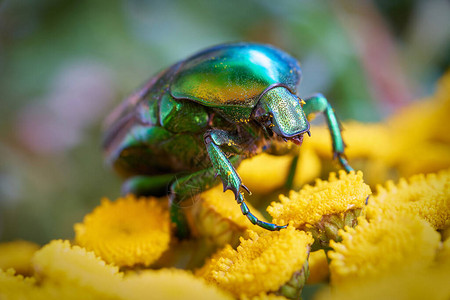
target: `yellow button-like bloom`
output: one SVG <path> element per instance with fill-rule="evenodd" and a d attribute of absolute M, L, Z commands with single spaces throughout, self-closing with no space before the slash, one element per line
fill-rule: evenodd
<path fill-rule="evenodd" d="M 403 215 L 390 216 L 371 222 L 360 217 L 358 226 L 354 228 L 346 228 L 346 232 L 341 230 L 342 242 L 333 242 L 329 243 L 334 250 L 327 253 L 331 259 L 330 268 L 331 278 L 334 285 L 347 282 L 353 282 L 363 279 L 382 276 L 406 269 L 411 271 L 431 265 L 436 256 L 436 252 L 440 244 L 440 235 L 425 221 L 418 217 Z"/>
<path fill-rule="evenodd" d="M 8 242 L 0 244 L 0 269 L 6 270 L 12 268 L 19 274 L 26 275 L 30 275 L 32 270 L 31 263 L 31 258 L 35 252 L 39 249 L 39 245 L 26 241 L 18 240 L 16 241 Z"/>
<path fill-rule="evenodd" d="M 186 271 L 171 269 L 165 269 L 158 271 L 146 271 L 131 275 L 126 276 L 122 284 L 123 288 L 121 293 L 122 299 L 134 300 L 155 299 L 173 300 L 182 299 L 199 299 L 211 300 L 209 299 L 220 300 L 233 299 L 230 295 L 214 286 L 206 284 L 201 278 L 194 277 L 192 274 Z"/>
<path fill-rule="evenodd" d="M 368 185 L 364 183 L 362 172 L 351 172 L 339 171 L 339 179 L 335 173 L 330 173 L 329 180 L 325 181 L 317 179 L 315 186 L 305 185 L 299 192 L 291 191 L 288 197 L 280 195 L 280 202 L 273 202 L 267 210 L 273 217 L 274 224 L 284 224 L 289 223 L 300 229 L 310 231 L 316 240 L 313 249 L 317 249 L 320 247 L 327 247 L 330 239 L 334 240 L 338 239 L 338 229 L 346 226 L 352 226 L 356 225 L 356 217 L 360 215 L 363 211 L 367 197 L 372 193 Z"/>
<path fill-rule="evenodd" d="M 294 273 L 300 271 L 304 265 L 309 251 L 309 246 L 313 241 L 312 237 L 308 234 L 302 231 L 297 231 L 292 227 L 288 227 L 287 229 L 276 232 L 269 232 L 259 235 L 253 231 L 250 235 L 250 238 L 246 240 L 242 239 L 239 247 L 235 251 L 231 246 L 227 246 L 216 254 L 206 263 L 204 267 L 197 271 L 196 275 L 204 278 L 210 283 L 215 284 L 236 296 L 244 295 L 251 297 L 266 292 L 274 292 L 290 280 Z"/>
<path fill-rule="evenodd" d="M 132 266 L 136 264 L 142 264 L 147 266 L 156 261 L 168 247 L 170 239 L 170 222 L 168 213 L 156 199 L 150 198 L 136 198 L 132 194 L 112 202 L 106 199 L 102 199 L 102 204 L 91 213 L 85 216 L 83 223 L 75 224 L 76 242 L 87 249 L 93 251 L 99 256 L 107 262 L 120 266 Z"/>
<path fill-rule="evenodd" d="M 293 163 L 296 163 L 296 171 L 293 178 L 293 187 L 297 188 L 306 183 L 311 181 L 320 175 L 321 165 L 320 158 L 309 144 L 306 144 L 301 147 L 290 151 L 294 154 L 300 155 L 296 162 L 293 155 L 284 155 L 276 156 L 263 153 L 243 161 L 239 167 L 238 171 L 244 184 L 254 193 L 259 194 L 267 194 L 283 187 L 287 182 L 289 173 Z"/>
<path fill-rule="evenodd" d="M 387 157 L 392 149 L 392 144 L 391 135 L 389 127 L 380 123 L 362 123 L 355 121 L 343 123 L 343 130 L 342 132 L 343 138 L 348 146 L 345 150 L 345 153 L 349 159 L 354 158 L 364 158 L 377 159 Z M 331 159 L 332 151 L 332 147 L 330 141 L 330 134 L 327 126 L 314 127 L 314 137 L 307 141 L 321 156 Z"/>
<path fill-rule="evenodd" d="M 254 231 L 261 232 L 265 230 L 260 227 L 252 224 L 242 213 L 240 208 L 236 203 L 234 195 L 231 191 L 223 192 L 221 184 L 220 185 L 205 192 L 200 195 L 201 202 L 196 206 L 194 210 L 196 229 L 200 236 L 210 238 L 214 244 L 222 247 L 227 244 L 236 245 L 238 244 L 240 236 L 244 235 L 245 231 L 249 229 Z M 265 221 L 264 217 L 254 208 L 249 204 L 247 204 L 252 213 L 261 220 Z"/>
<path fill-rule="evenodd" d="M 267 210 L 273 216 L 275 224 L 282 224 L 291 223 L 298 228 L 306 224 L 314 224 L 320 221 L 324 215 L 331 215 L 345 212 L 351 209 L 362 208 L 365 206 L 365 202 L 367 198 L 371 193 L 369 186 L 364 183 L 362 172 L 351 172 L 347 174 L 345 171 L 339 171 L 339 179 L 335 173 L 330 173 L 329 180 L 325 181 L 317 179 L 315 186 L 306 185 L 299 192 L 291 191 L 288 196 L 280 195 L 280 203 L 273 202 Z"/>
<path fill-rule="evenodd" d="M 119 273 L 118 267 L 109 265 L 99 258 L 92 252 L 87 251 L 79 246 L 71 246 L 69 241 L 55 240 L 45 246 L 35 253 L 32 261 L 37 278 L 41 280 L 48 280 L 61 285 L 75 285 L 83 287 L 87 287 L 97 291 L 108 291 L 118 285 L 124 274 Z"/>
<path fill-rule="evenodd" d="M 244 184 L 253 192 L 258 193 L 267 193 L 282 187 L 286 182 L 290 167 L 293 160 L 293 156 L 287 155 L 279 156 L 275 156 L 264 153 L 245 160 L 239 165 L 238 171 Z"/>
<path fill-rule="evenodd" d="M 442 300 L 450 300 L 449 269 L 444 269 L 439 266 L 430 268 L 421 268 L 413 272 L 406 270 L 392 274 L 385 274 L 385 276 L 373 278 L 363 282 L 348 282 L 344 284 L 337 285 L 330 288 L 319 291 L 314 299 L 319 300 L 358 300 L 362 299 L 367 300 L 393 299 L 398 300 L 421 300 L 425 299 Z"/>
<path fill-rule="evenodd" d="M 36 299 L 32 297 L 34 294 L 35 278 L 25 277 L 21 275 L 15 275 L 15 270 L 11 269 L 5 271 L 0 268 L 0 299 L 34 299 Z"/>
<path fill-rule="evenodd" d="M 283 296 L 270 293 L 262 293 L 256 296 L 250 297 L 243 295 L 241 298 L 240 296 L 240 300 L 287 300 L 289 299 Z"/>
<path fill-rule="evenodd" d="M 292 189 L 298 189 L 305 184 L 313 181 L 314 179 L 319 177 L 320 175 L 322 164 L 320 158 L 316 152 L 312 148 L 307 142 L 299 150 L 299 157 L 297 162 L 295 174 L 293 180 Z"/>
<path fill-rule="evenodd" d="M 436 229 L 444 229 L 450 225 L 450 169 L 442 171 L 437 174 L 419 175 L 412 176 L 409 180 L 401 179 L 397 185 L 390 181 L 388 182 L 386 188 L 379 186 L 377 195 L 370 199 L 367 209 L 367 215 L 369 219 L 381 219 L 387 214 L 405 213 L 413 216 L 417 215 L 425 219 Z"/>

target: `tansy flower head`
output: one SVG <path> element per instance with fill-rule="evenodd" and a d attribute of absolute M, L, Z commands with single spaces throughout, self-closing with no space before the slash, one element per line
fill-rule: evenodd
<path fill-rule="evenodd" d="M 234 194 L 230 192 L 223 193 L 220 185 L 201 194 L 200 197 L 203 200 L 196 206 L 194 211 L 196 227 L 199 235 L 211 239 L 213 243 L 219 246 L 223 246 L 227 244 L 238 245 L 239 237 L 244 234 L 247 228 L 261 233 L 264 229 L 250 223 L 248 219 L 242 213 L 234 198 Z M 254 215 L 264 222 L 264 217 L 254 208 L 249 204 L 247 204 Z"/>
<path fill-rule="evenodd" d="M 312 148 L 309 144 L 304 144 L 299 150 L 299 156 L 296 165 L 295 172 L 292 185 L 293 189 L 297 189 L 307 183 L 312 181 L 316 178 L 320 176 L 321 169 L 322 165 L 320 158 L 316 152 Z"/>
<path fill-rule="evenodd" d="M 240 300 L 287 300 L 289 299 L 283 296 L 270 293 L 262 293 L 258 295 L 251 297 L 247 297 L 246 295 L 242 295 L 242 297 L 240 297 Z"/>
<path fill-rule="evenodd" d="M 19 274 L 26 275 L 30 275 L 32 270 L 31 263 L 31 258 L 33 255 L 39 248 L 38 244 L 26 241 L 18 240 L 16 241 L 8 242 L 0 244 L 0 269 L 6 270 L 12 268 Z"/>
<path fill-rule="evenodd" d="M 94 290 L 105 291 L 110 289 L 118 284 L 122 278 L 123 274 L 119 272 L 118 267 L 108 265 L 102 260 L 95 256 L 94 252 L 89 252 L 78 246 L 71 246 L 68 241 L 56 240 L 46 245 L 34 254 L 32 261 L 37 278 L 41 280 L 49 280 L 62 285 L 73 284 L 83 287 L 91 288 Z"/>
<path fill-rule="evenodd" d="M 158 271 L 144 271 L 137 274 L 126 276 L 123 282 L 122 298 L 130 300 L 159 299 L 175 300 L 176 299 L 203 299 L 207 300 L 214 299 L 221 300 L 232 299 L 232 296 L 212 285 L 208 285 L 200 278 L 195 277 L 190 273 L 185 271 L 172 269 L 165 269 Z"/>
<path fill-rule="evenodd" d="M 442 300 L 446 300 L 450 299 L 450 286 L 448 283 L 449 275 L 449 270 L 438 267 L 431 268 L 425 267 L 417 269 L 414 273 L 408 270 L 392 273 L 388 273 L 383 276 L 368 279 L 363 282 L 354 282 L 351 280 L 344 284 L 336 285 L 331 288 L 325 289 L 319 292 L 314 299 L 319 300 L 358 300 L 362 299 L 367 300 L 393 299 L 400 300 L 420 300 L 425 299 Z"/>
<path fill-rule="evenodd" d="M 5 271 L 0 268 L 0 299 L 36 299 L 31 297 L 34 293 L 35 278 L 25 277 L 21 275 L 16 275 L 14 269 L 9 269 Z"/>
<path fill-rule="evenodd" d="M 80 299 L 87 300 L 118 299 L 115 292 L 117 292 L 110 286 L 102 286 L 106 289 L 102 290 L 88 285 L 79 285 L 77 281 L 66 281 L 60 278 L 54 278 L 48 277 L 42 278 L 42 274 L 39 274 L 40 280 L 38 281 L 33 277 L 24 277 L 21 275 L 15 275 L 13 269 L 10 269 L 5 272 L 0 269 L 0 299 L 17 300 L 27 299 L 40 300 L 49 300 L 53 299 L 57 300 L 61 299 L 68 300 L 76 300 Z M 119 283 L 120 281 L 115 282 Z"/>
<path fill-rule="evenodd" d="M 241 238 L 241 245 L 235 250 L 229 245 L 211 257 L 204 267 L 197 271 L 195 275 L 204 277 L 207 282 L 217 285 L 233 294 L 237 297 L 243 295 L 250 297 L 266 292 L 276 292 L 295 275 L 299 275 L 305 263 L 309 250 L 309 246 L 313 241 L 312 237 L 308 234 L 302 231 L 297 231 L 292 227 L 288 227 L 287 229 L 276 232 L 266 232 L 260 235 L 254 232 L 250 233 L 250 238 L 246 240 Z"/>
<path fill-rule="evenodd" d="M 392 149 L 392 143 L 389 130 L 389 127 L 379 123 L 362 123 L 354 121 L 350 122 L 347 122 L 342 125 L 344 129 L 342 132 L 343 138 L 348 146 L 345 152 L 349 158 L 370 158 L 372 159 L 386 157 Z M 308 139 L 308 144 L 322 157 L 331 158 L 332 150 L 329 135 L 329 130 L 327 126 L 320 126 L 315 128 L 314 129 L 314 138 Z M 374 147 L 374 145 L 383 145 L 383 147 Z"/>
<path fill-rule="evenodd" d="M 428 221 L 435 229 L 443 229 L 450 225 L 450 169 L 442 171 L 437 174 L 420 175 L 416 175 L 407 180 L 401 179 L 397 185 L 390 181 L 388 182 L 386 188 L 379 186 L 377 195 L 370 199 L 367 209 L 367 215 L 369 219 L 378 219 L 383 218 L 387 214 L 405 213 L 412 216 L 416 215 L 421 217 Z"/>
<path fill-rule="evenodd" d="M 108 263 L 113 263 L 119 266 L 132 266 L 136 264 L 141 264 L 148 266 L 160 257 L 163 252 L 168 248 L 170 237 L 170 222 L 168 212 L 153 198 L 143 198 L 136 199 L 132 194 L 112 202 L 104 198 L 101 205 L 95 209 L 92 213 L 85 216 L 83 223 L 75 224 L 76 242 L 87 249 L 93 251 Z"/>
<path fill-rule="evenodd" d="M 391 217 L 386 217 L 370 223 L 361 217 L 358 226 L 351 228 L 347 227 L 345 232 L 341 230 L 342 242 L 338 243 L 333 241 L 329 244 L 335 250 L 328 253 L 331 259 L 330 268 L 332 282 L 335 284 L 386 275 L 400 270 L 407 269 L 413 272 L 417 269 L 431 264 L 434 259 L 440 243 L 440 235 L 425 221 L 417 217 L 398 214 Z"/>
<path fill-rule="evenodd" d="M 283 186 L 286 182 L 290 167 L 293 160 L 293 156 L 287 155 L 275 156 L 264 153 L 245 160 L 244 160 L 238 168 L 238 172 L 248 188 L 253 192 L 258 193 L 266 193 L 271 192 Z M 274 170 L 278 170 L 275 173 Z"/>
<path fill-rule="evenodd" d="M 273 217 L 273 222 L 277 224 L 282 224 L 291 223 L 297 228 L 312 232 L 316 242 L 313 248 L 323 247 L 327 247 L 330 239 L 338 239 L 338 229 L 346 226 L 354 226 L 356 223 L 356 217 L 362 213 L 367 198 L 371 193 L 369 186 L 364 183 L 362 172 L 350 172 L 340 171 L 338 179 L 335 173 L 331 173 L 328 181 L 323 181 L 317 178 L 315 186 L 306 185 L 298 192 L 291 191 L 288 197 L 280 195 L 280 203 L 272 203 L 267 210 Z"/>

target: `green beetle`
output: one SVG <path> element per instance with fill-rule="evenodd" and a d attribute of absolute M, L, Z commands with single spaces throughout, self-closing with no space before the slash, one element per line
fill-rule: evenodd
<path fill-rule="evenodd" d="M 127 179 L 122 188 L 122 192 L 158 196 L 169 193 L 171 220 L 176 224 L 178 236 L 187 236 L 188 229 L 179 204 L 184 200 L 217 184 L 216 176 L 220 176 L 225 191 L 231 189 L 243 213 L 252 223 L 269 230 L 277 230 L 286 227 L 260 221 L 247 208 L 241 188 L 250 193 L 241 180 L 235 169 L 243 159 L 264 151 L 274 153 L 289 140 L 300 146 L 305 133 L 310 134 L 310 125 L 306 117 L 313 113 L 324 113 L 331 135 L 334 154 L 347 171 L 352 170 L 344 156 L 344 144 L 336 117 L 329 103 L 323 95 L 317 94 L 303 101 L 296 95 L 301 76 L 301 71 L 298 61 L 281 50 L 268 45 L 249 43 L 234 43 L 212 47 L 179 62 L 155 76 L 136 93 L 124 101 L 106 120 L 106 130 L 103 143 L 107 161 L 116 171 Z"/>

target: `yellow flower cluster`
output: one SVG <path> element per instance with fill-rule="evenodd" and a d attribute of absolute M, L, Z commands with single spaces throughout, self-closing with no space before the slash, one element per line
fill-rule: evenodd
<path fill-rule="evenodd" d="M 278 232 L 267 232 L 260 235 L 254 232 L 250 234 L 250 238 L 246 240 L 242 239 L 239 247 L 235 251 L 231 246 L 227 246 L 222 250 L 213 255 L 207 262 L 204 267 L 197 271 L 196 275 L 202 277 L 208 282 L 212 283 L 233 294 L 237 297 L 241 295 L 251 296 L 255 296 L 263 292 L 275 292 L 284 284 L 290 280 L 294 273 L 301 270 L 306 261 L 309 251 L 309 247 L 313 241 L 312 237 L 304 232 L 295 230 L 292 226 Z"/>
<path fill-rule="evenodd" d="M 291 191 L 288 197 L 280 195 L 280 202 L 274 202 L 267 210 L 272 215 L 274 223 L 281 224 L 290 223 L 299 228 L 307 224 L 316 224 L 326 215 L 335 215 L 340 214 L 352 209 L 364 208 L 367 197 L 372 193 L 369 186 L 364 183 L 362 172 L 351 172 L 348 174 L 343 171 L 339 171 L 339 179 L 335 173 L 331 173 L 328 181 L 317 179 L 315 186 L 305 185 L 299 192 Z"/>
<path fill-rule="evenodd" d="M 215 244 L 222 247 L 228 244 L 235 246 L 238 244 L 240 236 L 244 235 L 247 229 L 258 232 L 265 231 L 260 227 L 252 224 L 242 213 L 234 198 L 234 194 L 230 191 L 224 193 L 222 187 L 219 185 L 199 195 L 201 200 L 194 209 L 196 231 L 198 235 L 209 239 Z M 249 208 L 259 220 L 265 221 L 265 219 L 252 205 L 247 204 Z"/>
<path fill-rule="evenodd" d="M 439 82 L 435 95 L 428 99 L 422 99 L 398 112 L 382 123 L 365 124 L 353 121 L 343 123 L 343 137 L 347 145 L 346 154 L 353 167 L 364 172 L 366 182 L 373 186 L 389 180 L 396 180 L 402 177 L 409 177 L 415 174 L 436 172 L 450 167 L 450 120 L 448 116 L 450 112 L 450 71 Z M 328 130 L 325 126 L 314 128 L 313 138 L 308 139 L 303 147 L 311 147 L 326 163 L 330 161 L 332 152 Z"/>
<path fill-rule="evenodd" d="M 360 219 L 357 228 L 347 228 L 346 232 L 341 231 L 342 242 L 338 243 L 332 241 L 331 246 L 334 250 L 328 254 L 331 260 L 330 268 L 332 283 L 337 284 L 344 282 L 356 281 L 399 271 L 406 269 L 412 272 L 432 264 L 440 244 L 440 235 L 425 221 L 417 217 L 398 214 L 394 217 L 377 220 L 373 222 L 369 222 L 364 219 Z"/>
<path fill-rule="evenodd" d="M 406 213 L 412 216 L 418 215 L 428 221 L 435 229 L 444 229 L 450 226 L 450 169 L 434 174 L 425 175 L 421 174 L 413 176 L 407 180 L 402 178 L 397 185 L 391 181 L 387 182 L 386 187 L 378 186 L 377 195 L 371 199 L 367 211 L 367 215 L 369 219 L 383 219 L 387 215 L 395 215 L 399 213 Z"/>
<path fill-rule="evenodd" d="M 434 267 L 430 268 L 419 269 L 415 272 L 405 271 L 388 274 L 373 279 L 369 281 L 345 284 L 335 286 L 321 290 L 315 298 L 318 300 L 357 300 L 361 299 L 370 300 L 388 299 L 405 300 L 420 300 L 425 299 L 442 300 L 446 300 L 450 298 L 449 270 L 441 267 Z"/>
<path fill-rule="evenodd" d="M 131 194 L 114 202 L 110 202 L 107 198 L 102 200 L 102 204 L 98 207 L 90 214 L 86 215 L 83 223 L 75 224 L 76 242 L 87 249 L 93 251 L 99 256 L 109 263 L 113 263 L 119 266 L 132 266 L 138 264 L 149 265 L 158 259 L 164 251 L 168 249 L 170 238 L 170 222 L 167 209 L 163 208 L 156 198 L 136 198 Z"/>
<path fill-rule="evenodd" d="M 239 167 L 238 172 L 248 188 L 254 193 L 261 194 L 267 194 L 283 187 L 286 183 L 288 179 L 289 171 L 294 167 L 296 171 L 293 175 L 292 184 L 293 188 L 299 188 L 304 184 L 312 181 L 320 175 L 321 163 L 319 156 L 312 148 L 305 144 L 299 149 L 296 148 L 291 150 L 291 155 L 275 156 L 263 153 L 243 161 Z M 294 159 L 294 155 L 299 155 L 298 160 Z"/>
<path fill-rule="evenodd" d="M 75 241 L 57 240 L 42 247 L 22 241 L 0 244 L 0 299 L 275 299 L 298 299 L 304 285 L 329 281 L 333 289 L 323 288 L 316 299 L 450 299 L 450 168 L 450 117 L 450 73 L 445 76 L 433 98 L 416 104 L 382 124 L 345 123 L 344 139 L 349 146 L 346 152 L 353 167 L 364 170 L 365 180 L 361 171 L 332 173 L 328 176 L 330 147 L 328 129 L 314 129 L 313 135 L 298 152 L 292 151 L 286 156 L 274 157 L 262 155 L 243 162 L 239 170 L 245 184 L 259 194 L 260 206 L 264 207 L 278 196 L 278 191 L 289 181 L 295 190 L 273 202 L 267 210 L 276 224 L 290 224 L 286 229 L 270 232 L 255 226 L 242 214 L 231 192 L 225 193 L 218 187 L 200 194 L 187 217 L 192 236 L 185 241 L 173 238 L 167 204 L 155 198 L 137 198 L 131 195 L 112 201 L 106 199 L 79 223 L 75 225 Z M 255 201 L 250 209 L 261 221 L 266 219 Z M 378 188 L 373 196 L 367 182 Z M 194 276 L 189 270 L 176 270 L 172 267 L 192 270 L 198 266 Z M 309 182 L 320 176 L 329 180 L 316 179 L 314 185 Z"/>
<path fill-rule="evenodd" d="M 146 271 L 138 273 L 125 274 L 119 271 L 118 267 L 107 264 L 94 254 L 78 246 L 71 246 L 68 241 L 57 240 L 52 242 L 36 252 L 32 259 L 35 273 L 33 277 L 25 278 L 20 275 L 15 275 L 12 269 L 5 272 L 0 269 L 0 299 L 116 299 L 120 300 L 161 299 L 232 299 L 230 296 L 214 287 L 208 285 L 188 272 L 180 270 Z"/>

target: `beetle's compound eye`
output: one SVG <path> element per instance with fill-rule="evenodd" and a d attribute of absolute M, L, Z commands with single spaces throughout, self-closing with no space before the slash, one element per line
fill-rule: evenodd
<path fill-rule="evenodd" d="M 257 119 L 258 121 L 264 118 L 266 118 L 268 117 L 268 113 L 262 106 L 258 105 L 255 109 L 253 114 L 256 121 Z"/>

